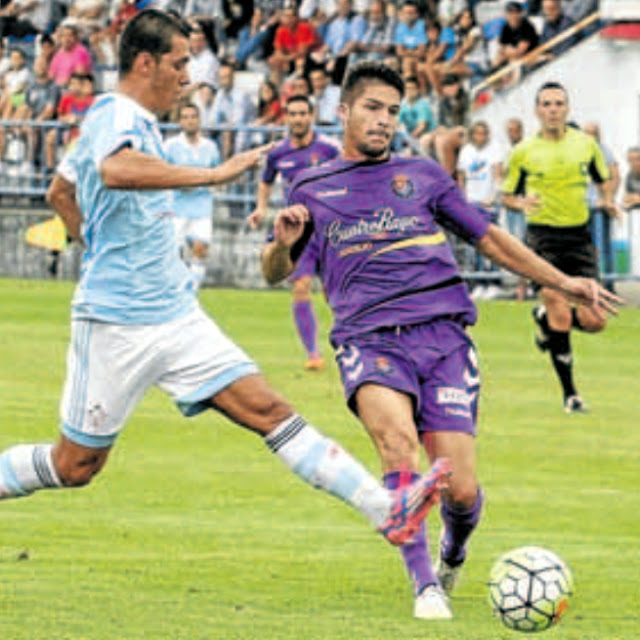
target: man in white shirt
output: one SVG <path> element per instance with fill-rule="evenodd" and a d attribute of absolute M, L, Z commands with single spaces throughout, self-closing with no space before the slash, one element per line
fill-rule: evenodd
<path fill-rule="evenodd" d="M 464 191 L 469 201 L 491 212 L 493 220 L 497 220 L 497 198 L 501 167 L 500 154 L 498 149 L 490 142 L 490 130 L 488 124 L 483 121 L 477 121 L 469 128 L 469 141 L 461 148 L 457 167 L 460 184 Z M 491 299 L 500 295 L 499 278 L 476 279 L 472 294 L 473 299 Z M 476 252 L 474 262 L 475 271 L 495 271 L 495 266 Z"/>

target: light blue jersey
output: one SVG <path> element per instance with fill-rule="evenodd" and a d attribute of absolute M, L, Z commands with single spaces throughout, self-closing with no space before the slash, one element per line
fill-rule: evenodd
<path fill-rule="evenodd" d="M 167 140 L 165 144 L 166 161 L 176 165 L 213 168 L 221 163 L 220 153 L 217 144 L 211 139 L 201 136 L 195 144 L 188 142 L 186 134 L 182 133 Z M 187 189 L 178 189 L 173 191 L 173 207 L 175 216 L 192 219 L 210 218 L 212 214 L 213 202 L 213 194 L 210 187 L 198 187 Z"/>
<path fill-rule="evenodd" d="M 98 99 L 85 118 L 77 145 L 61 164 L 58 170 L 63 177 L 76 184 L 76 196 L 84 218 L 83 233 L 86 249 L 82 260 L 81 277 L 72 302 L 72 319 L 91 319 L 109 323 L 143 325 L 164 323 L 188 314 L 197 306 L 191 275 L 180 258 L 172 220 L 172 196 L 169 190 L 119 190 L 106 188 L 99 174 L 104 159 L 126 146 L 152 156 L 165 159 L 162 138 L 154 115 L 134 101 L 121 94 L 111 93 Z"/>

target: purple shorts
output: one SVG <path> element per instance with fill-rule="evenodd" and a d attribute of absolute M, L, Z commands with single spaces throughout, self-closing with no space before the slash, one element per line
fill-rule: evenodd
<path fill-rule="evenodd" d="M 477 407 L 480 382 L 477 358 L 473 344 L 464 327 L 452 320 L 442 319 L 423 324 L 379 330 L 353 338 L 338 348 L 336 355 L 348 404 L 352 411 L 356 414 L 355 397 L 357 389 L 365 383 L 374 383 L 406 393 L 413 398 L 416 424 L 419 432 L 452 431 L 476 434 Z"/>

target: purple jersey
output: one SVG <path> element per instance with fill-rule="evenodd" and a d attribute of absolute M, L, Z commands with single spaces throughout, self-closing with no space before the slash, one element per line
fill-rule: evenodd
<path fill-rule="evenodd" d="M 292 258 L 301 258 L 298 268 L 315 269 L 321 278 L 335 321 L 331 336 L 334 345 L 343 343 L 348 338 L 380 328 L 420 324 L 437 317 L 451 317 L 464 324 L 474 324 L 477 312 L 469 296 L 443 228 L 453 232 L 472 244 L 486 233 L 490 221 L 487 214 L 466 202 L 455 182 L 435 162 L 422 158 L 391 157 L 381 162 L 355 162 L 337 158 L 321 167 L 305 171 L 296 178 L 290 188 L 289 203 L 302 203 L 311 212 L 312 222 L 302 240 L 292 251 Z M 315 265 L 304 265 L 307 260 L 315 261 Z M 299 256 L 306 242 L 308 248 Z"/>
<path fill-rule="evenodd" d="M 313 140 L 308 146 L 299 148 L 291 146 L 291 141 L 289 137 L 280 142 L 267 156 L 265 168 L 262 175 L 262 181 L 269 184 L 273 183 L 278 173 L 282 175 L 286 195 L 289 186 L 295 177 L 304 169 L 317 166 L 336 157 L 341 152 L 337 144 L 325 137 L 314 133 Z"/>

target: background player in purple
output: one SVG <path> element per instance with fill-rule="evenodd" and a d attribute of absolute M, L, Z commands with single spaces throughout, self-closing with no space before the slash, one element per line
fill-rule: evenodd
<path fill-rule="evenodd" d="M 476 413 L 480 381 L 476 353 L 465 328 L 476 321 L 476 312 L 442 228 L 455 232 L 496 263 L 590 305 L 597 313 L 616 312 L 613 303 L 618 300 L 592 280 L 568 277 L 489 221 L 487 214 L 466 202 L 452 178 L 434 162 L 425 159 L 390 156 L 389 147 L 395 131 L 404 88 L 402 78 L 379 62 L 366 61 L 350 68 L 343 84 L 340 109 L 344 127 L 344 152 L 324 166 L 302 172 L 290 187 L 289 206 L 275 215 L 274 238 L 263 251 L 263 271 L 268 282 L 276 282 L 292 271 L 297 261 L 314 260 L 335 318 L 331 335 L 349 407 L 359 416 L 379 452 L 387 487 L 402 486 L 418 473 L 421 441 L 431 461 L 442 455 L 451 459 L 453 473 L 442 503 L 443 530 L 436 566 L 429 559 L 425 527 L 400 549 L 414 587 L 414 615 L 419 618 L 440 619 L 453 617 L 446 592 L 452 589 L 466 555 L 466 542 L 480 519 L 482 496 L 476 477 L 475 439 Z"/>
<path fill-rule="evenodd" d="M 285 112 L 288 136 L 269 153 L 258 189 L 257 206 L 248 219 L 251 226 L 256 228 L 265 217 L 273 184 L 278 174 L 283 178 L 285 198 L 292 180 L 303 169 L 319 165 L 337 156 L 341 150 L 335 142 L 319 134 L 313 129 L 314 109 L 308 96 L 294 95 L 287 101 Z M 317 324 L 311 297 L 313 271 L 302 269 L 295 270 L 290 279 L 292 286 L 292 313 L 297 330 L 307 354 L 305 369 L 314 371 L 324 368 L 324 363 L 317 345 Z"/>

